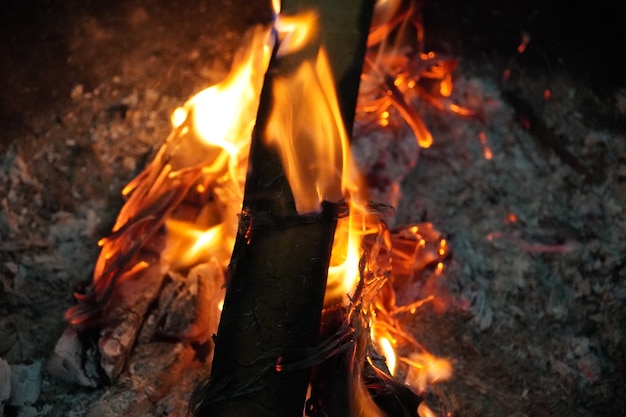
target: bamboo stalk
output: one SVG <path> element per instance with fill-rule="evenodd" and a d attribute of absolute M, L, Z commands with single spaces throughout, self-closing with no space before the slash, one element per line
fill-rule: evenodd
<path fill-rule="evenodd" d="M 302 416 L 311 366 L 288 372 L 281 372 L 281 364 L 305 360 L 317 341 L 328 268 L 335 229 L 338 205 L 325 203 L 323 213 L 316 215 L 298 215 L 293 196 L 277 151 L 263 140 L 273 102 L 272 89 L 275 78 L 290 74 L 303 61 L 316 54 L 319 44 L 326 45 L 338 91 L 339 103 L 346 129 L 350 132 L 352 127 L 362 64 L 374 0 L 339 1 L 333 0 L 285 0 L 282 7 L 284 13 L 293 13 L 306 9 L 317 11 L 321 28 L 318 42 L 297 54 L 284 59 L 272 58 L 263 89 L 250 151 L 250 162 L 240 223 L 241 234 L 237 237 L 229 269 L 226 296 L 217 335 L 210 380 L 193 395 L 192 408 L 196 416 Z"/>

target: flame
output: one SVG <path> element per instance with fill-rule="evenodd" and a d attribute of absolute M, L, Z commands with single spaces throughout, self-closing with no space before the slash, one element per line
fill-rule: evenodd
<path fill-rule="evenodd" d="M 389 371 L 392 376 L 395 375 L 397 362 L 397 359 L 394 347 L 392 343 L 392 339 L 390 335 L 385 335 L 377 337 L 375 335 L 374 337 L 381 352 L 384 357 L 385 357 L 387 366 Z"/>
<path fill-rule="evenodd" d="M 328 282 L 325 297 L 325 305 L 331 305 L 339 301 L 346 306 L 350 301 L 348 295 L 352 293 L 356 287 L 360 277 L 359 272 L 359 263 L 361 259 L 363 250 L 363 240 L 365 236 L 376 234 L 379 230 L 380 226 L 378 218 L 370 213 L 364 204 L 359 204 L 354 200 L 349 200 L 350 214 L 348 218 L 339 219 L 334 239 L 328 275 Z"/>
<path fill-rule="evenodd" d="M 425 402 L 421 402 L 418 408 L 417 412 L 419 417 L 437 417 L 436 415 Z"/>
<path fill-rule="evenodd" d="M 211 158 L 203 162 L 199 169 L 205 181 L 197 184 L 194 191 L 200 196 L 210 191 L 218 203 L 216 208 L 208 203 L 193 221 L 181 220 L 172 217 L 165 219 L 165 227 L 168 238 L 161 259 L 175 269 L 191 266 L 215 256 L 223 267 L 228 263 L 237 231 L 236 215 L 241 209 L 249 146 L 258 106 L 262 75 L 271 55 L 271 40 L 268 30 L 257 29 L 253 35 L 251 46 L 231 72 L 223 81 L 200 92 L 174 111 L 171 118 L 174 129 L 180 129 L 180 134 L 188 140 L 206 146 L 205 154 Z"/>
<path fill-rule="evenodd" d="M 277 55 L 281 57 L 294 53 L 300 50 L 310 42 L 314 38 L 317 31 L 317 21 L 318 17 L 316 13 L 312 11 L 307 11 L 295 16 L 284 15 L 278 14 L 275 21 L 275 27 L 279 35 L 279 39 L 280 43 Z"/>
<path fill-rule="evenodd" d="M 276 80 L 273 92 L 275 102 L 268 124 L 266 137 L 268 142 L 279 149 L 283 166 L 293 194 L 298 213 L 320 212 L 322 201 L 339 202 L 344 198 L 342 183 L 342 175 L 344 171 L 344 155 L 348 155 L 348 138 L 342 123 L 327 56 L 324 50 L 320 49 L 315 63 L 305 60 L 292 76 Z"/>
<path fill-rule="evenodd" d="M 161 255 L 162 260 L 169 265 L 172 269 L 177 270 L 206 262 L 215 257 L 221 265 L 226 265 L 230 258 L 230 249 L 234 243 L 234 236 L 227 232 L 225 224 L 214 226 L 206 230 L 188 222 L 171 219 L 167 219 L 165 225 L 168 235 L 166 246 Z"/>
<path fill-rule="evenodd" d="M 410 367 L 406 379 L 406 384 L 418 392 L 424 393 L 428 385 L 438 382 L 442 382 L 450 379 L 453 374 L 452 366 L 450 361 L 442 358 L 439 358 L 427 352 L 410 354 L 408 358 L 400 359 Z"/>

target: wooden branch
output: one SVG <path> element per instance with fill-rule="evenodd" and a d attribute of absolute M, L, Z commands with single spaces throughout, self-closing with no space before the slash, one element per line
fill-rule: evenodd
<path fill-rule="evenodd" d="M 240 224 L 242 231 L 237 238 L 230 265 L 225 302 L 218 330 L 210 379 L 206 385 L 195 393 L 192 408 L 197 416 L 302 416 L 311 367 L 281 373 L 281 365 L 306 359 L 317 340 L 329 262 L 336 223 L 337 205 L 326 203 L 322 214 L 311 216 L 298 215 L 292 193 L 277 151 L 263 140 L 273 100 L 272 93 L 275 78 L 291 74 L 299 63 L 315 54 L 320 43 L 326 44 L 337 86 L 341 112 L 347 129 L 351 131 L 362 64 L 374 0 L 335 1 L 294 0 L 283 2 L 283 12 L 289 14 L 306 9 L 316 10 L 320 15 L 321 36 L 317 44 L 285 59 L 272 58 L 263 88 L 256 126 L 251 145 L 249 169 Z"/>

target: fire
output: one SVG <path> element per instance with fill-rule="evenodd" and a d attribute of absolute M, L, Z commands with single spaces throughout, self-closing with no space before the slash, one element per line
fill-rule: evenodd
<path fill-rule="evenodd" d="M 338 300 L 345 304 L 349 302 L 347 295 L 352 293 L 360 277 L 358 267 L 362 253 L 362 242 L 364 237 L 378 232 L 379 222 L 367 209 L 364 205 L 360 205 L 351 200 L 350 216 L 339 220 L 335 234 L 329 270 L 325 301 L 325 305 L 331 305 Z"/>
<path fill-rule="evenodd" d="M 298 51 L 308 44 L 317 30 L 316 20 L 318 16 L 312 12 L 304 12 L 296 16 L 280 15 L 280 5 L 274 5 L 276 16 L 275 26 L 280 36 L 281 40 L 279 48 L 277 52 L 278 56 L 284 56 Z"/>
<path fill-rule="evenodd" d="M 385 336 L 381 336 L 377 341 L 377 343 L 386 359 L 387 366 L 392 377 L 396 371 L 396 363 L 397 359 L 396 357 L 395 350 L 392 343 L 389 338 Z"/>
<path fill-rule="evenodd" d="M 425 303 L 442 306 L 447 301 L 434 291 L 415 301 L 400 303 L 396 293 L 397 286 L 423 275 L 423 292 L 436 288 L 449 251 L 448 244 L 429 224 L 415 225 L 392 231 L 379 219 L 382 208 L 371 205 L 364 182 L 351 159 L 349 137 L 343 125 L 327 53 L 322 45 L 314 56 L 301 62 L 289 76 L 275 81 L 273 95 L 275 100 L 265 135 L 271 145 L 278 147 L 298 213 L 320 213 L 322 202 L 347 202 L 349 215 L 339 219 L 335 234 L 325 301 L 326 306 L 342 305 L 354 315 L 359 314 L 374 344 L 384 357 L 389 374 L 406 374 L 406 385 L 421 395 L 431 384 L 449 379 L 453 373 L 450 362 L 426 352 L 403 328 L 403 323 Z M 93 286 L 87 294 L 77 294 L 80 303 L 67 312 L 67 319 L 77 328 L 89 326 L 106 303 L 117 282 L 136 276 L 149 264 L 142 251 L 156 235 L 165 234 L 165 244 L 159 260 L 165 270 L 180 270 L 214 260 L 226 269 L 238 229 L 237 216 L 241 213 L 249 147 L 265 71 L 273 50 L 270 28 L 258 27 L 249 35 L 247 47 L 235 59 L 232 72 L 225 80 L 195 95 L 172 113 L 172 133 L 149 166 L 122 191 L 127 200 L 109 236 L 101 240 L 102 252 L 95 268 Z M 375 21 L 370 37 L 358 108 L 359 117 L 374 117 L 379 127 L 384 129 L 397 114 L 410 126 L 420 146 L 427 149 L 434 139 L 411 102 L 420 99 L 439 109 L 471 116 L 473 112 L 449 101 L 453 88 L 452 75 L 457 63 L 422 51 L 422 30 L 415 7 L 401 8 L 401 1 L 378 1 Z M 279 15 L 273 25 L 279 33 L 280 45 L 276 53 L 283 57 L 301 50 L 315 37 L 315 14 L 307 13 L 296 17 Z M 399 49 L 406 37 L 409 27 L 418 46 L 410 58 Z M 438 88 L 428 89 L 420 82 L 424 79 L 436 82 Z M 486 136 L 480 138 L 488 160 Z M 427 407 L 420 407 L 420 416 L 430 415 Z M 414 349 L 406 358 L 396 352 Z M 395 39 L 396 45 L 389 46 L 389 38 Z"/>
<path fill-rule="evenodd" d="M 234 237 L 229 234 L 224 224 L 220 224 L 206 229 L 178 220 L 170 219 L 165 221 L 165 226 L 168 235 L 166 247 L 161 255 L 163 261 L 170 265 L 171 268 L 176 270 L 206 262 L 215 257 L 221 265 L 226 265 L 230 257 L 230 251 L 227 249 L 234 244 Z"/>
<path fill-rule="evenodd" d="M 344 198 L 342 182 L 345 161 L 343 155 L 347 155 L 348 139 L 342 123 L 327 56 L 322 48 L 315 63 L 305 61 L 292 76 L 276 81 L 274 91 L 275 104 L 269 121 L 267 138 L 270 143 L 279 148 L 283 165 L 293 193 L 297 211 L 301 213 L 320 212 L 322 201 L 339 202 Z"/>
<path fill-rule="evenodd" d="M 438 358 L 427 352 L 424 353 L 413 353 L 407 358 L 403 358 L 402 361 L 409 365 L 409 370 L 406 383 L 420 393 L 425 392 L 428 385 L 441 381 L 448 380 L 453 374 L 451 363 L 444 359 Z"/>

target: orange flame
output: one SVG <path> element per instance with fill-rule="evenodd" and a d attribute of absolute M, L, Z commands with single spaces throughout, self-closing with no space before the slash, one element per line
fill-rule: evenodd
<path fill-rule="evenodd" d="M 406 384 L 418 392 L 423 393 L 428 385 L 438 382 L 446 381 L 451 378 L 453 373 L 451 363 L 447 360 L 436 357 L 429 353 L 426 352 L 422 353 L 413 353 L 407 358 L 401 360 L 409 365 L 409 371 L 407 377 Z"/>
<path fill-rule="evenodd" d="M 290 184 L 298 213 L 318 212 L 322 201 L 338 202 L 343 199 L 342 180 L 344 168 L 344 155 L 347 155 L 347 135 L 343 126 L 327 57 L 323 49 L 319 53 L 315 63 L 304 61 L 292 76 L 276 80 L 273 93 L 275 103 L 268 123 L 267 134 L 268 141 L 279 149 L 283 166 Z"/>

